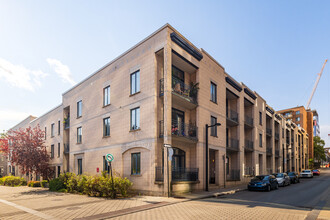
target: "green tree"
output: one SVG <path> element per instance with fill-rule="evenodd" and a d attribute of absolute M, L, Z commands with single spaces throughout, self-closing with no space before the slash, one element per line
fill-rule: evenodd
<path fill-rule="evenodd" d="M 321 159 L 324 160 L 326 160 L 325 150 L 324 149 L 325 144 L 324 139 L 323 141 L 320 137 L 316 136 L 313 138 L 314 148 L 314 159 L 318 161 L 319 163 Z"/>

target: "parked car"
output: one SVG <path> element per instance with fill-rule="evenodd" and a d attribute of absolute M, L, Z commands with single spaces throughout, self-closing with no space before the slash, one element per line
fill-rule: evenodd
<path fill-rule="evenodd" d="M 248 186 L 248 190 L 262 190 L 269 191 L 273 189 L 278 189 L 278 183 L 276 178 L 272 175 L 258 175 L 249 182 Z"/>
<path fill-rule="evenodd" d="M 320 170 L 316 169 L 312 170 L 313 175 L 320 175 Z"/>
<path fill-rule="evenodd" d="M 298 173 L 294 172 L 288 172 L 288 176 L 289 176 L 291 184 L 292 183 L 299 183 L 300 181 Z"/>
<path fill-rule="evenodd" d="M 277 180 L 279 186 L 286 186 L 291 184 L 290 177 L 285 173 L 278 173 L 276 174 L 275 175 L 275 176 Z"/>
<path fill-rule="evenodd" d="M 313 178 L 313 174 L 311 170 L 304 170 L 300 173 L 300 177 L 302 177 L 305 178 L 303 177 Z"/>

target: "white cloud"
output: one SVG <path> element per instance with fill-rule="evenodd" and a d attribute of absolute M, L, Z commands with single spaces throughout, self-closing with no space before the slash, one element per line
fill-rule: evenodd
<path fill-rule="evenodd" d="M 45 73 L 39 70 L 30 70 L 20 65 L 15 65 L 8 61 L 4 59 L 0 58 L 0 79 L 2 78 L 6 81 L 12 86 L 24 89 L 31 91 L 35 91 L 36 87 L 41 87 L 42 83 L 41 82 L 42 79 L 48 75 L 48 74 Z"/>
<path fill-rule="evenodd" d="M 3 130 L 7 130 L 11 128 L 29 116 L 29 114 L 25 112 L 20 112 L 13 110 L 5 109 L 7 110 L 0 110 L 0 132 L 3 132 Z"/>
<path fill-rule="evenodd" d="M 59 76 L 60 77 L 62 78 L 63 82 L 69 82 L 72 86 L 76 84 L 77 83 L 73 80 L 69 67 L 65 65 L 60 61 L 55 59 L 49 58 L 47 58 L 47 61 L 48 63 L 54 70 Z"/>

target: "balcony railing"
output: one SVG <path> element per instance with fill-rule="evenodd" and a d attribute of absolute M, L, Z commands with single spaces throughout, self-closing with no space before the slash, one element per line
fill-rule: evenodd
<path fill-rule="evenodd" d="M 271 136 L 272 136 L 272 129 L 270 128 L 266 128 L 266 135 Z"/>
<path fill-rule="evenodd" d="M 279 150 L 275 150 L 275 157 L 279 157 L 279 152 L 280 154 Z"/>
<path fill-rule="evenodd" d="M 70 152 L 70 148 L 68 143 L 66 144 L 64 144 L 64 153 L 67 154 Z"/>
<path fill-rule="evenodd" d="M 171 134 L 172 135 L 181 137 L 185 137 L 193 140 L 197 140 L 197 136 L 198 132 L 197 128 L 195 124 L 186 124 L 175 121 L 172 121 Z M 159 137 L 163 137 L 164 135 L 164 121 L 162 120 L 163 121 L 159 121 Z"/>
<path fill-rule="evenodd" d="M 227 139 L 227 141 L 226 146 L 228 150 L 237 151 L 239 151 L 239 140 L 231 138 L 229 139 Z"/>
<path fill-rule="evenodd" d="M 64 129 L 69 129 L 70 127 L 70 117 L 68 117 L 64 119 Z"/>
<path fill-rule="evenodd" d="M 272 155 L 273 153 L 272 152 L 272 148 L 271 147 L 267 147 L 266 150 L 266 154 L 268 155 Z"/>
<path fill-rule="evenodd" d="M 237 123 L 238 123 L 238 113 L 235 111 L 230 109 L 230 111 L 229 109 L 226 113 L 227 118 Z"/>
<path fill-rule="evenodd" d="M 198 181 L 198 168 L 172 168 L 172 180 L 173 182 L 184 181 Z"/>
<path fill-rule="evenodd" d="M 253 118 L 249 116 L 245 115 L 245 124 L 251 127 L 253 127 Z"/>
<path fill-rule="evenodd" d="M 156 167 L 155 170 L 155 181 L 163 182 L 164 180 L 164 168 L 162 167 Z"/>
<path fill-rule="evenodd" d="M 244 175 L 247 176 L 254 176 L 255 174 L 254 173 L 254 169 L 251 167 L 245 167 L 244 170 Z"/>
<path fill-rule="evenodd" d="M 198 89 L 185 84 L 181 81 L 173 77 L 172 78 L 172 92 L 178 94 L 184 98 L 188 101 L 194 104 L 197 104 L 197 97 Z M 164 94 L 164 79 L 160 79 L 160 87 L 159 96 L 163 96 Z"/>
<path fill-rule="evenodd" d="M 254 150 L 254 142 L 249 140 L 245 140 L 245 149 L 252 151 Z"/>
<path fill-rule="evenodd" d="M 227 175 L 227 180 L 230 181 L 240 181 L 240 170 L 238 169 L 230 169 L 229 171 L 229 175 Z"/>
<path fill-rule="evenodd" d="M 278 136 L 280 136 L 278 132 L 275 132 L 275 139 L 278 140 L 279 140 L 280 137 Z"/>

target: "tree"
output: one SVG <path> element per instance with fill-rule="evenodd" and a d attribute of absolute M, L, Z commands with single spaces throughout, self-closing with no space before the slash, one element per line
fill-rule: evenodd
<path fill-rule="evenodd" d="M 318 136 L 314 136 L 313 140 L 314 146 L 314 159 L 316 159 L 319 163 L 321 159 L 324 160 L 326 160 L 326 157 L 324 148 L 325 144 L 324 140 L 323 140 L 319 137 Z"/>
<path fill-rule="evenodd" d="M 22 173 L 22 174 L 31 173 L 36 173 L 37 175 L 41 175 L 44 179 L 48 179 L 53 176 L 54 172 L 49 165 L 50 156 L 47 152 L 46 147 L 44 144 L 44 132 L 40 128 L 38 124 L 35 128 L 29 127 L 25 129 L 19 128 L 21 129 L 15 131 L 11 130 L 7 133 L 7 138 L 9 141 L 10 162 L 17 165 Z"/>

